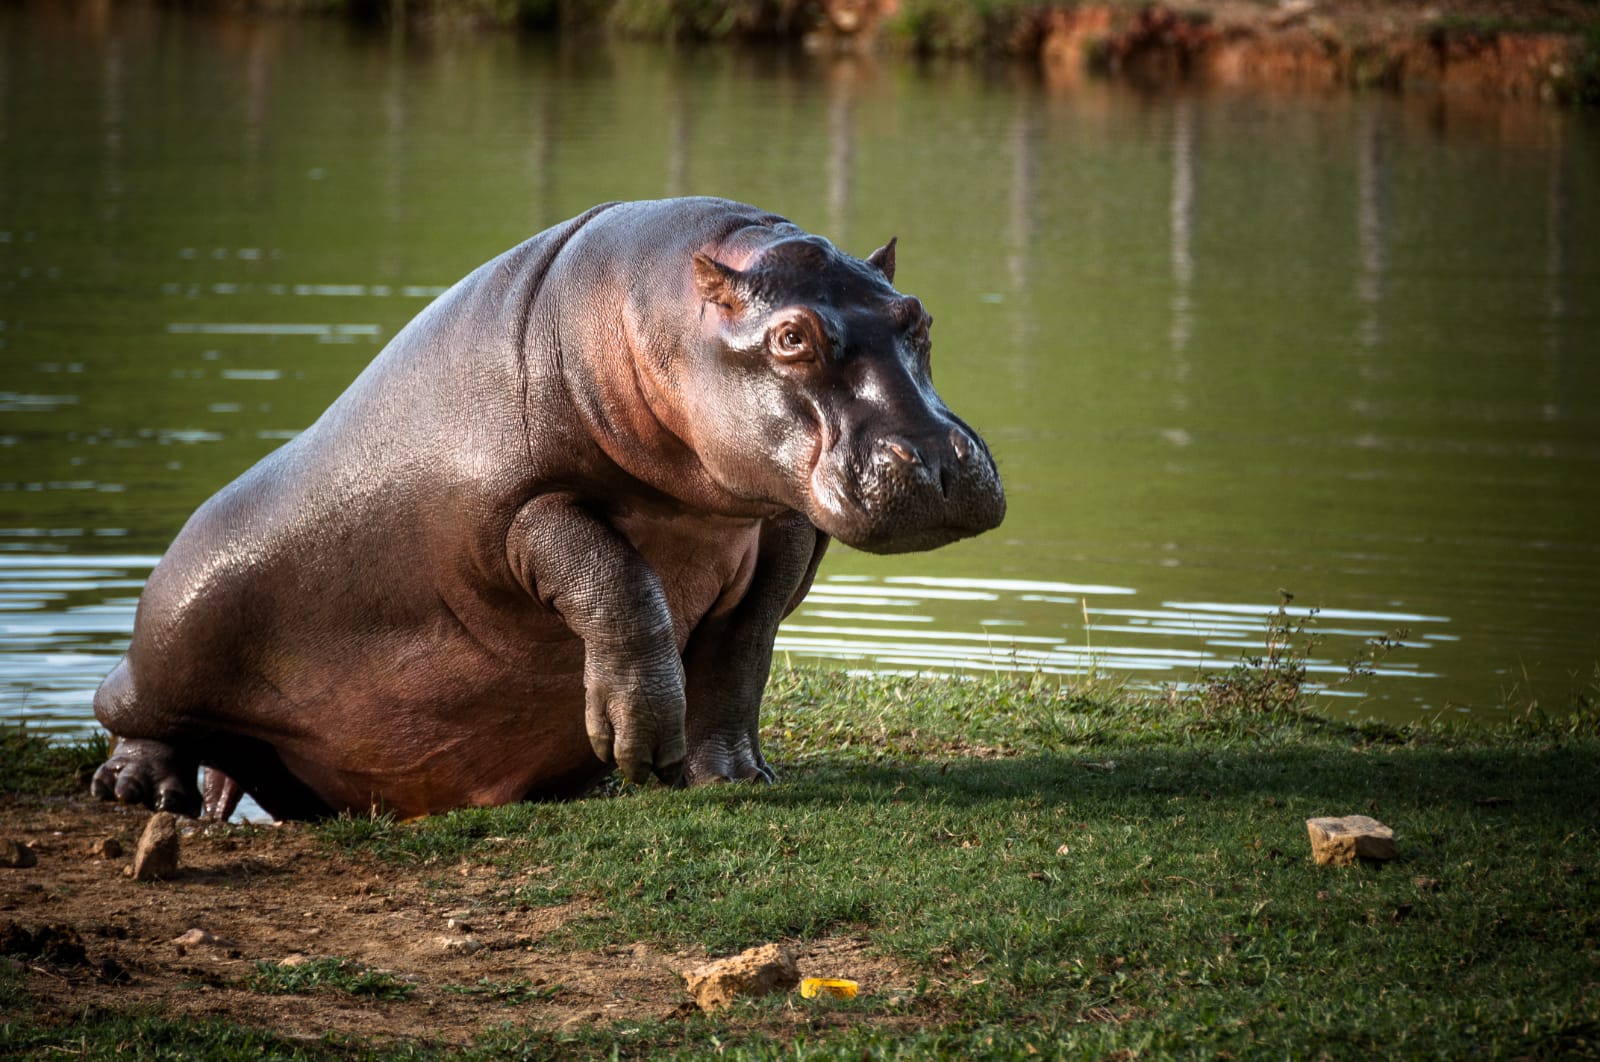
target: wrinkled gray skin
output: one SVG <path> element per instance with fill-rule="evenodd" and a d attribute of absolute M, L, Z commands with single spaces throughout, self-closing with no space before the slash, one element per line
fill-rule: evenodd
<path fill-rule="evenodd" d="M 605 205 L 540 234 L 475 271 L 410 323 L 317 422 L 210 499 L 189 521 L 146 584 L 129 651 L 96 693 L 95 714 L 120 740 L 92 783 L 99 796 L 195 814 L 197 766 L 207 766 L 206 813 L 225 817 L 243 789 L 279 818 L 381 807 L 404 816 L 583 791 L 616 764 L 632 780 L 771 779 L 758 742 L 758 711 L 778 623 L 807 592 L 830 536 L 871 552 L 926 549 L 997 526 L 1005 513 L 1001 484 L 986 445 L 939 401 L 928 375 L 928 318 L 918 301 L 893 290 L 894 242 L 861 261 L 753 206 L 703 198 Z"/>

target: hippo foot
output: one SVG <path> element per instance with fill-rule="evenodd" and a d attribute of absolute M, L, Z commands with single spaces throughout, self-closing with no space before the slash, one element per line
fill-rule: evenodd
<path fill-rule="evenodd" d="M 646 784 L 653 773 L 669 787 L 681 783 L 685 762 L 683 672 L 677 655 L 669 655 L 664 663 L 632 662 L 610 668 L 593 667 L 586 677 L 586 728 L 594 754 L 603 762 L 616 765 L 630 782 Z"/>
<path fill-rule="evenodd" d="M 180 756 L 173 747 L 162 742 L 143 739 L 123 739 L 118 741 L 115 753 L 96 771 L 91 784 L 91 793 L 100 798 L 196 818 L 201 810 L 201 799 L 195 783 L 196 765 Z"/>
<path fill-rule="evenodd" d="M 693 786 L 741 781 L 760 783 L 776 782 L 776 776 L 759 752 L 751 747 L 747 740 L 734 743 L 710 742 L 702 744 L 691 757 L 686 775 L 687 784 Z"/>

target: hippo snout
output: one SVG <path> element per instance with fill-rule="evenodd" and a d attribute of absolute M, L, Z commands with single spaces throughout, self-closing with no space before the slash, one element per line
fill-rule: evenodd
<path fill-rule="evenodd" d="M 1005 495 L 989 449 L 964 425 L 946 425 L 925 433 L 886 434 L 876 439 L 861 460 L 853 492 L 860 507 L 830 531 L 848 545 L 878 554 L 931 549 L 999 526 L 1005 514 Z"/>
<path fill-rule="evenodd" d="M 903 436 L 891 435 L 881 440 L 879 446 L 891 466 L 900 466 L 890 473 L 937 489 L 943 498 L 950 500 L 952 490 L 957 486 L 972 455 L 974 443 L 960 427 L 951 427 L 943 438 L 932 438 L 919 444 Z"/>

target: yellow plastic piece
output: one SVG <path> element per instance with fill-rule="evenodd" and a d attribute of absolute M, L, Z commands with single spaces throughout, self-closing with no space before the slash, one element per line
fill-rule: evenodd
<path fill-rule="evenodd" d="M 843 999 L 855 998 L 858 992 L 858 982 L 846 979 L 812 977 L 803 979 L 800 985 L 801 995 L 806 998 L 812 998 L 821 994 Z"/>

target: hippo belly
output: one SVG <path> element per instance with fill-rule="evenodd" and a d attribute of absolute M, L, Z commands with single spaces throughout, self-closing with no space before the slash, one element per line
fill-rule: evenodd
<path fill-rule="evenodd" d="M 472 592 L 467 600 L 444 601 L 420 622 L 377 639 L 369 632 L 351 632 L 347 644 L 327 644 L 321 659 L 267 684 L 292 701 L 295 718 L 339 721 L 301 735 L 279 735 L 273 740 L 286 767 L 334 810 L 366 810 L 376 805 L 408 816 L 463 806 L 491 806 L 529 797 L 575 795 L 610 772 L 591 750 L 584 723 L 584 645 L 552 614 L 512 595 Z M 680 653 L 703 619 L 731 610 L 748 586 L 755 556 L 757 525 L 745 520 L 742 532 L 724 521 L 632 514 L 616 521 L 646 562 L 658 566 Z"/>

